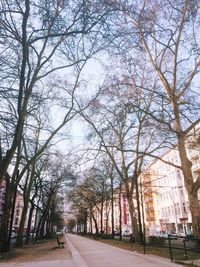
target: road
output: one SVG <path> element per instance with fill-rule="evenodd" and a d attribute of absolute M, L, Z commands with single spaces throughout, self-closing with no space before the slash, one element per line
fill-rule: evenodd
<path fill-rule="evenodd" d="M 67 234 L 66 237 L 71 250 L 75 267 L 136 267 L 140 266 L 147 267 L 161 267 L 159 266 L 166 267 L 181 266 L 174 263 L 171 263 L 169 259 L 164 258 L 153 255 L 143 255 L 136 252 L 132 252 L 114 247 L 103 243 L 75 235 Z"/>

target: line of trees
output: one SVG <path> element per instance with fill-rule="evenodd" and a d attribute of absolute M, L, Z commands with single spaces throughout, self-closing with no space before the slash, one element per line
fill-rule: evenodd
<path fill-rule="evenodd" d="M 176 143 L 181 161 L 181 166 L 172 165 L 182 170 L 189 199 L 194 235 L 200 237 L 200 208 L 198 198 L 198 191 L 200 187 L 200 175 L 194 182 L 192 172 L 192 164 L 187 155 L 188 139 L 192 129 L 199 123 L 199 76 L 200 58 L 199 35 L 197 31 L 200 21 L 199 6 L 196 0 L 169 1 L 171 0 L 135 1 L 131 3 L 127 1 L 67 1 L 57 0 L 31 1 L 5 0 L 0 3 L 0 63 L 1 67 L 0 102 L 0 182 L 6 180 L 6 191 L 3 217 L 0 230 L 1 234 L 0 238 L 1 246 L 8 250 L 9 218 L 13 203 L 15 189 L 24 181 L 23 187 L 25 203 L 32 197 L 31 189 L 40 173 L 38 163 L 54 144 L 69 133 L 69 125 L 77 115 L 88 124 L 88 139 L 93 145 L 89 156 L 94 158 L 98 155 L 106 155 L 112 170 L 110 177 L 114 174 L 119 182 L 125 186 L 131 219 L 133 232 L 137 240 L 142 241 L 142 226 L 137 224 L 133 197 L 135 193 L 138 202 L 138 178 L 147 161 L 151 158 L 158 158 L 163 149 L 173 147 Z M 88 84 L 82 73 L 88 61 L 99 52 L 106 56 L 105 69 L 106 78 L 95 96 L 86 96 L 84 91 Z M 105 197 L 103 190 L 94 197 L 101 200 Z M 90 184 L 99 175 L 89 174 Z M 19 234 L 17 244 L 22 245 L 22 239 Z M 90 205 L 94 205 L 92 197 L 87 200 Z M 113 187 L 113 178 L 110 178 L 111 191 Z M 19 229 L 22 233 L 23 220 Z"/>
<path fill-rule="evenodd" d="M 76 225 L 78 233 L 87 233 L 89 228 L 89 232 L 93 233 L 93 224 L 95 229 L 95 234 L 100 234 L 104 233 L 109 234 L 114 238 L 116 228 L 114 214 L 114 198 L 116 198 L 116 192 L 115 188 L 119 183 L 119 179 L 116 181 L 117 173 L 114 173 L 114 169 L 112 165 L 109 160 L 104 157 L 99 159 L 99 161 L 92 168 L 88 170 L 83 173 L 83 181 L 75 185 L 75 188 L 72 189 L 69 195 L 70 202 L 72 205 L 71 210 L 76 219 L 74 227 L 69 227 L 70 231 L 74 230 Z M 111 225 L 109 225 L 109 218 L 111 215 Z M 102 221 L 106 218 L 106 222 Z M 71 225 L 71 220 L 69 222 Z"/>
<path fill-rule="evenodd" d="M 188 141 L 192 135 L 198 147 L 199 134 L 195 130 L 200 121 L 199 114 L 200 105 L 199 100 L 199 74 L 200 64 L 198 27 L 200 20 L 199 6 L 197 2 L 188 0 L 178 1 L 143 1 L 131 3 L 116 0 L 116 11 L 114 19 L 119 31 L 124 35 L 119 35 L 108 49 L 111 60 L 110 72 L 101 88 L 101 92 L 89 109 L 79 111 L 80 116 L 88 123 L 97 144 L 96 149 L 104 153 L 109 157 L 126 188 L 127 197 L 131 216 L 133 234 L 137 237 L 141 229 L 137 227 L 136 219 L 133 215 L 134 205 L 132 201 L 133 191 L 138 189 L 138 178 L 146 160 L 158 157 L 163 148 L 173 148 L 175 144 L 179 152 L 181 166 L 169 163 L 182 170 L 189 200 L 189 204 L 192 218 L 194 236 L 199 237 L 200 229 L 200 208 L 198 194 L 200 187 L 200 176 L 193 180 L 192 164 L 186 152 L 190 145 Z"/>
<path fill-rule="evenodd" d="M 86 62 L 106 44 L 106 38 L 102 38 L 104 32 L 106 18 L 113 8 L 106 2 L 100 5 L 100 1 L 91 2 L 87 1 L 54 1 L 6 0 L 0 2 L 0 47 L 1 51 L 0 58 L 1 71 L 0 78 L 1 82 L 0 89 L 0 126 L 1 130 L 0 139 L 0 184 L 4 179 L 6 183 L 6 189 L 3 216 L 0 228 L 0 247 L 7 252 L 9 245 L 9 227 L 10 215 L 14 199 L 14 194 L 22 179 L 26 180 L 23 190 L 25 203 L 23 216 L 17 241 L 17 245 L 22 245 L 22 233 L 24 225 L 24 220 L 35 177 L 39 175 L 36 171 L 37 164 L 47 152 L 48 148 L 61 139 L 61 130 L 69 131 L 69 123 L 76 114 L 74 108 L 76 92 L 81 85 L 81 74 Z"/>

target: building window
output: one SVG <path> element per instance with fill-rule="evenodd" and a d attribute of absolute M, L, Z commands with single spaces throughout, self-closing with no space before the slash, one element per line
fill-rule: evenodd
<path fill-rule="evenodd" d="M 19 218 L 15 218 L 15 225 L 18 225 L 19 221 Z"/>
<path fill-rule="evenodd" d="M 17 207 L 22 207 L 22 201 L 18 201 Z"/>
<path fill-rule="evenodd" d="M 175 207 L 171 206 L 171 214 L 174 215 L 174 208 Z"/>
<path fill-rule="evenodd" d="M 168 216 L 172 215 L 170 213 L 170 207 L 168 207 Z"/>
<path fill-rule="evenodd" d="M 184 202 L 182 205 L 183 205 L 183 212 L 186 213 L 187 213 L 186 207 Z"/>
<path fill-rule="evenodd" d="M 20 214 L 20 210 L 18 208 L 16 211 L 16 215 L 19 215 Z"/>

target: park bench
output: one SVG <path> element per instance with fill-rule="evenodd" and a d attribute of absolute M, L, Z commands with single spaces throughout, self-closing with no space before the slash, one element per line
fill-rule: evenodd
<path fill-rule="evenodd" d="M 58 247 L 60 247 L 64 248 L 64 246 L 65 242 L 59 240 L 58 236 L 56 239 L 57 241 Z"/>

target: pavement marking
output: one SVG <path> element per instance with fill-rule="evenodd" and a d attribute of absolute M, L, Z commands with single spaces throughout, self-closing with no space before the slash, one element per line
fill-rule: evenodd
<path fill-rule="evenodd" d="M 72 260 L 74 264 L 74 267 L 88 267 L 88 266 L 84 260 L 80 255 L 76 248 L 73 245 L 69 238 L 65 235 L 65 238 L 68 244 L 72 254 Z"/>

